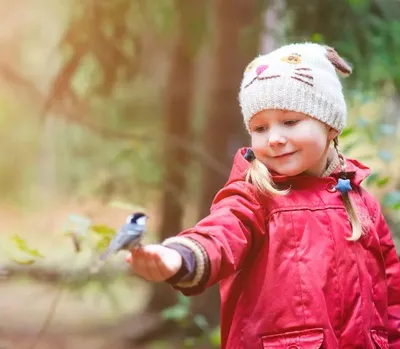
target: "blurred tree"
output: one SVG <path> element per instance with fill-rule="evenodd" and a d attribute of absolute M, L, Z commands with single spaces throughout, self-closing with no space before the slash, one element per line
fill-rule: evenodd
<path fill-rule="evenodd" d="M 67 105 L 79 106 L 87 112 L 84 106 L 88 107 L 99 97 L 107 98 L 113 95 L 115 89 L 120 83 L 130 81 L 138 72 L 142 58 L 142 40 L 136 28 L 132 28 L 129 19 L 134 9 L 132 2 L 125 0 L 120 0 L 111 3 L 106 1 L 89 2 L 75 5 L 70 22 L 59 44 L 59 48 L 65 57 L 65 61 L 53 80 L 44 108 L 43 116 L 50 109 L 54 101 L 61 100 Z M 86 68 L 84 88 L 78 87 L 74 82 L 82 68 Z M 96 73 L 89 77 L 90 70 Z M 88 68 L 89 63 L 92 69 Z"/>
<path fill-rule="evenodd" d="M 240 108 L 237 102 L 238 87 L 240 83 L 244 69 L 249 62 L 256 56 L 259 49 L 260 36 L 262 25 L 262 2 L 255 0 L 249 1 L 235 0 L 214 0 L 212 4 L 212 26 L 211 57 L 211 69 L 207 72 L 208 82 L 208 98 L 205 116 L 206 120 L 203 132 L 203 139 L 204 151 L 213 157 L 219 165 L 227 170 L 223 175 L 212 168 L 204 166 L 202 168 L 202 188 L 200 200 L 199 216 L 202 218 L 209 214 L 210 205 L 218 190 L 222 188 L 228 178 L 233 156 L 239 147 L 247 146 L 248 136 L 243 124 Z M 217 285 L 196 298 L 194 304 L 194 311 L 204 314 L 213 325 L 219 322 L 219 297 Z"/>
<path fill-rule="evenodd" d="M 204 25 L 204 16 L 206 9 L 206 2 L 189 3 L 184 0 L 174 0 L 176 25 L 174 43 L 169 57 L 170 65 L 164 96 L 165 112 L 162 157 L 163 174 L 162 193 L 160 212 L 161 222 L 158 237 L 161 241 L 183 230 L 182 223 L 185 206 L 184 195 L 187 190 L 186 184 L 187 170 L 190 158 L 190 151 L 187 146 L 190 136 L 192 102 L 195 85 L 194 79 L 196 54 L 203 43 Z M 152 289 L 153 294 L 147 310 L 158 312 L 176 302 L 176 294 L 168 284 L 155 284 Z"/>

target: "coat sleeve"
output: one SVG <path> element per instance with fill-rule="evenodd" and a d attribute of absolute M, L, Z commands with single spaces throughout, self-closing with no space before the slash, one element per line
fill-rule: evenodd
<path fill-rule="evenodd" d="M 381 251 L 384 259 L 387 279 L 388 309 L 388 326 L 389 348 L 392 349 L 400 349 L 400 264 L 390 231 L 382 213 L 378 202 L 375 217 L 375 225 L 380 238 Z"/>
<path fill-rule="evenodd" d="M 192 250 L 196 259 L 196 270 L 195 277 L 189 282 L 175 284 L 174 288 L 181 291 L 186 295 L 195 295 L 200 293 L 210 286 L 240 270 L 248 254 L 257 242 L 265 235 L 266 215 L 258 199 L 253 186 L 246 182 L 233 182 L 218 192 L 211 206 L 210 214 L 196 224 L 193 228 L 183 231 L 175 237 L 166 240 L 163 244 L 166 245 L 174 243 L 182 244 Z"/>

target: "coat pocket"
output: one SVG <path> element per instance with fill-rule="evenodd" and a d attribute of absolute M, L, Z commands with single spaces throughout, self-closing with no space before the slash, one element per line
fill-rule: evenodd
<path fill-rule="evenodd" d="M 305 349 L 317 349 L 321 348 L 323 343 L 324 337 L 324 333 L 322 328 L 314 328 L 300 331 L 286 332 L 279 334 L 262 336 L 261 339 L 263 345 L 263 349 Z"/>
<path fill-rule="evenodd" d="M 388 336 L 386 332 L 377 330 L 371 330 L 370 332 L 371 336 L 376 348 L 381 349 L 389 349 Z"/>

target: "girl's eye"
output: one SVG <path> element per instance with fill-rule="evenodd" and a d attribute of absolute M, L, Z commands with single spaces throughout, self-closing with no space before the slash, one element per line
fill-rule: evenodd
<path fill-rule="evenodd" d="M 254 128 L 254 132 L 259 133 L 263 132 L 267 129 L 266 128 L 265 126 L 257 126 Z"/>
<path fill-rule="evenodd" d="M 298 123 L 300 121 L 298 120 L 288 120 L 284 122 L 284 125 L 288 126 L 292 126 Z"/>

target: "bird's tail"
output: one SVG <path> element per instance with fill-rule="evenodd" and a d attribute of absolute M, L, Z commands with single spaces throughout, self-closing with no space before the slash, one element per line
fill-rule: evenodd
<path fill-rule="evenodd" d="M 102 262 L 103 261 L 108 258 L 109 255 L 111 251 L 109 248 L 107 250 L 100 254 L 99 258 Z"/>

